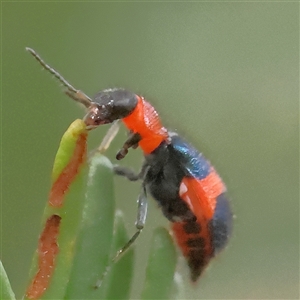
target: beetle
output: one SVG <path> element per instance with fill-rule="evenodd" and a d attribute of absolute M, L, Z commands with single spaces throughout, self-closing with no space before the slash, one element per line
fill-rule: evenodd
<path fill-rule="evenodd" d="M 122 88 L 115 88 L 102 90 L 92 99 L 81 91 L 76 89 L 71 85 L 56 71 L 44 62 L 34 50 L 26 48 L 39 62 L 42 66 L 55 76 L 65 87 L 66 94 L 74 100 L 84 105 L 87 110 L 84 120 L 90 130 L 104 124 L 112 123 L 117 120 L 121 120 L 129 131 L 129 136 L 116 155 L 117 160 L 123 159 L 131 148 L 141 147 L 145 158 L 141 171 L 137 175 L 129 169 L 118 165 L 113 166 L 115 173 L 126 177 L 131 181 L 142 180 L 142 190 L 138 198 L 138 211 L 136 223 L 136 232 L 124 247 L 117 252 L 116 259 L 129 248 L 139 235 L 145 224 L 147 212 L 147 196 L 149 192 L 157 202 L 165 217 L 170 221 L 174 237 L 189 265 L 191 281 L 196 282 L 209 262 L 215 256 L 226 246 L 232 230 L 232 213 L 226 193 L 226 187 L 218 174 L 208 160 L 189 143 L 182 138 L 178 134 L 167 129 L 163 126 L 155 109 L 145 98 Z"/>

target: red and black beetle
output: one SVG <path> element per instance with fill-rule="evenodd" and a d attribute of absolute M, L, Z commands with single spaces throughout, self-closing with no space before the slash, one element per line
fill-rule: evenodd
<path fill-rule="evenodd" d="M 225 194 L 226 188 L 216 171 L 200 152 L 174 132 L 169 131 L 162 125 L 157 112 L 150 103 L 140 96 L 121 88 L 108 89 L 101 91 L 92 99 L 72 86 L 57 72 L 45 63 L 34 50 L 26 48 L 32 55 L 66 87 L 66 93 L 73 99 L 83 104 L 87 109 L 84 120 L 89 129 L 121 119 L 130 132 L 129 137 L 115 157 L 119 160 L 125 157 L 129 148 L 140 147 L 144 153 L 145 161 L 139 174 L 135 174 L 126 168 L 116 165 L 114 169 L 117 174 L 125 176 L 130 180 L 142 180 L 142 191 L 138 198 L 138 215 L 136 223 L 137 231 L 130 240 L 118 253 L 119 256 L 132 244 L 144 227 L 147 211 L 147 191 L 157 201 L 164 215 L 170 222 L 176 241 L 187 260 L 191 273 L 191 280 L 196 281 L 212 258 L 225 247 L 230 235 L 232 227 L 232 215 L 228 199 Z"/>

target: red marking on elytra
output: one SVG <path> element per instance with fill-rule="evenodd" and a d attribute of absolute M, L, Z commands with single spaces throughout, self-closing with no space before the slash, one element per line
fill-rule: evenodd
<path fill-rule="evenodd" d="M 133 111 L 130 115 L 122 119 L 127 128 L 135 133 L 139 133 L 143 139 L 139 143 L 139 145 L 145 154 L 149 154 L 159 146 L 164 139 L 165 141 L 168 137 L 168 133 L 166 128 L 161 125 L 158 114 L 151 104 L 146 101 L 141 97 L 137 96 L 138 97 L 138 101 L 137 105 Z"/>
<path fill-rule="evenodd" d="M 205 178 L 200 180 L 195 178 L 184 177 L 181 184 L 186 186 L 183 188 L 184 192 L 180 196 L 188 205 L 191 210 L 197 218 L 197 221 L 178 222 L 172 223 L 172 229 L 177 242 L 183 254 L 187 258 L 191 271 L 191 277 L 192 281 L 196 281 L 203 271 L 205 267 L 213 256 L 213 250 L 210 231 L 208 225 L 214 213 L 216 205 L 216 198 L 225 191 L 225 186 L 220 178 L 212 167 L 210 174 Z M 189 233 L 186 228 L 186 227 L 188 224 L 190 228 Z M 191 245 L 191 241 L 198 242 Z M 195 232 L 191 232 L 193 227 Z M 197 228 L 199 229 L 197 233 Z"/>
<path fill-rule="evenodd" d="M 60 216 L 54 214 L 47 219 L 44 229 L 39 239 L 38 251 L 38 270 L 26 292 L 26 297 L 30 299 L 39 299 L 48 287 L 51 278 L 54 270 L 55 259 L 59 251 L 57 240 L 61 218 Z"/>
<path fill-rule="evenodd" d="M 207 223 L 202 221 L 198 222 L 189 222 L 195 225 L 195 227 L 198 223 L 201 227 L 200 233 L 186 233 L 185 227 L 188 222 L 176 222 L 172 224 L 172 230 L 174 234 L 176 241 L 184 256 L 187 260 L 191 271 L 191 279 L 194 283 L 196 281 L 203 271 L 213 255 L 213 251 L 209 231 L 207 227 Z M 188 242 L 192 240 L 200 240 L 200 239 L 204 242 L 196 246 L 189 246 Z"/>
<path fill-rule="evenodd" d="M 195 235 L 196 234 L 187 234 L 184 229 L 185 222 L 176 222 L 172 223 L 172 230 L 174 233 L 177 243 L 181 250 L 184 256 L 187 257 L 188 255 L 189 249 L 186 244 L 188 237 L 191 237 Z"/>
<path fill-rule="evenodd" d="M 79 169 L 83 162 L 86 156 L 86 145 L 87 133 L 86 132 L 79 134 L 75 147 L 74 152 L 69 162 L 60 174 L 52 186 L 49 197 L 49 205 L 56 207 L 60 207 L 63 205 L 64 195 L 68 190 L 70 185 L 78 173 Z"/>
<path fill-rule="evenodd" d="M 213 216 L 216 205 L 216 198 L 226 190 L 225 186 L 219 176 L 212 167 L 211 171 L 208 176 L 203 179 L 198 179 L 190 177 L 183 177 L 182 184 L 186 185 L 188 191 L 180 196 L 189 206 L 192 212 L 198 217 L 197 213 L 200 213 L 199 217 L 202 218 L 202 216 L 209 221 Z"/>

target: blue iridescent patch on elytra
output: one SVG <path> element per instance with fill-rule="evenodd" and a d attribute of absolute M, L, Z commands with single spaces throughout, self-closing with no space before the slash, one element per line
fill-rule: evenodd
<path fill-rule="evenodd" d="M 210 164 L 201 153 L 200 153 L 192 146 L 183 140 L 177 135 L 171 135 L 172 142 L 171 143 L 173 147 L 176 151 L 179 156 L 180 154 L 180 161 L 183 162 L 183 166 L 187 171 L 190 175 L 198 179 L 204 179 L 209 175 L 211 167 Z"/>
<path fill-rule="evenodd" d="M 209 226 L 212 236 L 212 242 L 215 255 L 224 248 L 231 234 L 232 230 L 232 225 L 233 217 L 229 202 L 224 193 L 219 195 L 216 199 L 216 206 L 212 220 L 209 222 Z"/>

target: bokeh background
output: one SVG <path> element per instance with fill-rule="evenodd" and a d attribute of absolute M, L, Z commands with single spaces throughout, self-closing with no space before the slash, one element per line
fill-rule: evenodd
<path fill-rule="evenodd" d="M 298 299 L 299 291 L 299 3 L 283 2 L 166 3 L 148 2 L 123 3 L 77 2 L 2 2 L 2 131 L 1 144 L 2 152 L 1 257 L 18 298 L 23 294 L 28 278 L 28 271 L 37 243 L 42 213 L 48 194 L 52 164 L 61 136 L 72 120 L 83 116 L 83 111 L 63 94 L 57 82 L 37 64 L 25 50 L 25 46 L 31 46 L 52 66 L 58 70 L 76 87 L 93 96 L 98 90 L 109 87 L 124 87 L 143 95 L 157 108 L 166 126 L 181 133 L 211 160 L 227 184 L 233 210 L 236 216 L 233 236 L 226 251 L 211 264 L 197 287 L 190 286 L 186 265 L 182 261 L 177 268 L 183 276 L 188 299 Z M 138 253 L 132 299 L 138 298 L 143 280 L 150 239 L 154 228 L 159 224 L 169 226 L 152 199 L 146 228 L 135 246 Z M 139 184 L 128 183 L 124 178 L 115 178 L 118 207 L 124 212 L 128 231 L 133 233 Z M 138 170 L 142 161 L 141 151 L 134 150 L 123 163 Z M 105 126 L 91 133 L 90 149 L 97 145 L 107 130 Z M 108 153 L 114 162 L 114 155 L 127 134 L 122 130 Z"/>

